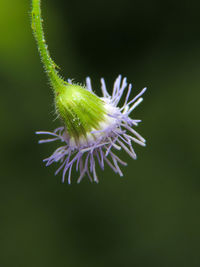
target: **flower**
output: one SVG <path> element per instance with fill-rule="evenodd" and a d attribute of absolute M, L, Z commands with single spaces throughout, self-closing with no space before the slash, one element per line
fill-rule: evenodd
<path fill-rule="evenodd" d="M 88 104 L 88 108 L 83 107 L 83 102 L 76 105 L 77 101 L 82 101 L 82 95 L 81 91 L 71 97 L 67 96 L 67 99 L 74 99 L 74 102 L 70 101 L 66 104 L 62 96 L 57 102 L 57 108 L 65 124 L 65 126 L 56 129 L 52 132 L 44 131 L 39 131 L 35 133 L 49 135 L 53 138 L 44 140 L 40 140 L 39 143 L 45 143 L 59 140 L 64 144 L 57 148 L 53 154 L 44 160 L 48 166 L 55 162 L 60 162 L 61 164 L 55 173 L 56 176 L 63 169 L 62 182 L 64 182 L 68 171 L 68 183 L 71 184 L 71 174 L 73 166 L 79 174 L 77 181 L 78 184 L 87 173 L 89 180 L 98 183 L 98 178 L 96 172 L 96 164 L 98 163 L 101 169 L 104 170 L 104 164 L 107 163 L 115 173 L 124 176 L 118 164 L 126 166 L 128 164 L 122 160 L 112 151 L 124 149 L 133 159 L 136 159 L 136 154 L 132 146 L 133 142 L 145 147 L 145 139 L 133 129 L 142 120 L 132 119 L 129 117 L 131 112 L 143 101 L 142 95 L 146 91 L 146 87 L 136 96 L 129 101 L 132 85 L 127 83 L 127 78 L 122 78 L 120 74 L 115 81 L 112 94 L 111 96 L 106 89 L 105 81 L 102 77 L 101 82 L 101 88 L 103 97 L 99 98 L 93 92 L 90 78 L 86 77 L 86 84 L 85 88 L 81 87 L 84 92 L 90 92 L 89 96 L 95 96 L 94 101 L 90 103 L 85 100 L 84 105 Z M 117 107 L 125 91 L 127 89 L 124 102 L 122 107 Z M 90 110 L 95 101 L 97 101 L 96 105 L 101 108 L 98 110 L 92 110 L 90 115 Z M 69 79 L 68 84 L 74 85 Z M 68 110 L 67 116 L 64 112 Z M 72 114 L 72 118 L 69 118 L 70 114 Z M 78 134 L 82 130 L 82 134 Z M 78 119 L 76 121 L 74 117 Z"/>

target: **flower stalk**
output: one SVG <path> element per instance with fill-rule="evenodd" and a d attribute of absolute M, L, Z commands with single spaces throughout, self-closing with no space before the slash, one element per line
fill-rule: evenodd
<path fill-rule="evenodd" d="M 35 37 L 42 62 L 44 66 L 51 85 L 53 89 L 56 93 L 60 93 L 63 87 L 66 83 L 59 75 L 57 69 L 56 71 L 57 66 L 53 60 L 52 59 L 48 50 L 48 47 L 46 43 L 42 24 L 41 7 L 41 1 L 39 0 L 32 0 L 32 29 Z"/>

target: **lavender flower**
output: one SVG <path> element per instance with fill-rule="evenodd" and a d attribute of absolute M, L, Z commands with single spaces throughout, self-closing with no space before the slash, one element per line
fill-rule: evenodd
<path fill-rule="evenodd" d="M 45 140 L 40 140 L 39 143 L 45 143 L 55 141 L 60 141 L 64 144 L 57 148 L 55 152 L 49 157 L 44 160 L 48 166 L 55 162 L 60 162 L 60 165 L 55 174 L 63 170 L 62 181 L 64 182 L 68 171 L 68 183 L 71 184 L 71 179 L 72 167 L 80 174 L 77 180 L 78 184 L 86 174 L 91 181 L 98 182 L 96 171 L 96 164 L 98 163 L 101 169 L 104 170 L 104 163 L 108 164 L 113 170 L 121 176 L 123 175 L 119 165 L 128 165 L 118 157 L 113 151 L 123 149 L 134 159 L 136 159 L 136 155 L 132 146 L 132 141 L 145 147 L 145 140 L 133 129 L 140 121 L 129 117 L 130 113 L 140 104 L 142 100 L 141 95 L 145 92 L 145 88 L 135 97 L 129 101 L 132 85 L 127 83 L 126 78 L 122 79 L 120 74 L 114 84 L 112 95 L 109 95 L 103 78 L 101 81 L 101 86 L 103 97 L 99 98 L 92 90 L 90 78 L 87 78 L 85 87 L 72 83 L 70 80 L 66 81 L 60 77 L 56 65 L 50 56 L 44 36 L 43 30 L 40 4 L 40 0 L 32 0 L 32 27 L 42 61 L 54 93 L 54 98 L 57 116 L 63 121 L 63 127 L 58 128 L 52 132 L 41 131 L 35 133 L 49 135 L 52 137 Z M 121 108 L 118 105 L 126 88 L 125 101 Z"/>
<path fill-rule="evenodd" d="M 85 109 L 87 113 L 84 113 L 84 109 L 80 109 L 84 105 L 79 103 L 75 113 L 72 117 L 73 119 L 70 121 L 69 114 L 73 113 L 75 109 L 73 104 L 69 109 L 69 102 L 65 110 L 70 110 L 70 112 L 66 118 L 66 122 L 64 126 L 56 129 L 52 132 L 44 131 L 38 131 L 37 134 L 51 135 L 51 139 L 41 140 L 38 143 L 44 143 L 56 141 L 60 141 L 64 144 L 57 148 L 55 152 L 49 157 L 44 160 L 48 166 L 55 162 L 59 162 L 61 164 L 55 173 L 56 176 L 62 169 L 62 182 L 64 182 L 67 174 L 68 178 L 67 178 L 69 185 L 71 182 L 71 173 L 73 168 L 80 174 L 77 180 L 78 184 L 86 174 L 90 180 L 98 183 L 98 178 L 96 172 L 96 164 L 98 164 L 103 171 L 105 163 L 116 173 L 123 177 L 123 174 L 120 168 L 120 164 L 125 166 L 128 164 L 121 160 L 113 151 L 122 149 L 127 152 L 132 159 L 136 159 L 136 154 L 132 146 L 132 142 L 133 142 L 145 147 L 145 139 L 133 129 L 142 120 L 130 119 L 130 114 L 143 100 L 142 96 L 146 89 L 145 87 L 137 96 L 130 100 L 129 99 L 131 93 L 132 85 L 127 83 L 127 80 L 119 75 L 114 84 L 112 95 L 109 94 L 106 88 L 104 79 L 101 79 L 101 88 L 103 97 L 99 98 L 93 93 L 90 77 L 86 78 L 86 86 L 83 90 L 87 91 L 97 99 L 101 101 L 103 111 L 97 124 L 87 121 L 90 119 L 83 119 L 78 122 L 77 127 L 74 127 L 73 122 L 77 116 L 77 113 L 87 117 L 89 109 Z M 121 108 L 118 105 L 126 89 L 127 89 L 124 102 Z M 80 129 L 84 129 L 84 134 L 79 134 Z M 63 109 L 59 109 L 58 113 L 62 114 Z M 74 101 L 76 104 L 77 99 L 73 94 Z M 90 106 L 92 109 L 93 102 L 91 102 Z M 70 80 L 67 82 L 73 86 Z M 92 116 L 93 115 L 95 111 L 92 111 Z M 65 125 L 70 122 L 72 124 Z M 89 127 L 93 124 L 93 128 Z M 70 130 L 73 128 L 72 133 Z"/>

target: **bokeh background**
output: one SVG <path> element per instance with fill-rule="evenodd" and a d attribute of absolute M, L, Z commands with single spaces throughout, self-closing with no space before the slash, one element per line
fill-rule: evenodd
<path fill-rule="evenodd" d="M 54 144 L 38 145 L 38 137 L 33 133 L 37 130 L 52 130 L 61 124 L 54 120 L 53 97 L 40 61 L 30 25 L 30 1 L 24 0 L 1 1 L 0 16 L 0 119 L 1 123 L 0 144 L 1 167 L 0 172 L 0 208 L 1 212 L 0 225 L 0 266 L 40 267 L 63 266 L 77 267 L 128 266 L 180 266 L 193 267 L 200 266 L 200 214 L 199 135 L 200 131 L 199 118 L 200 84 L 200 32 L 199 1 L 115 0 L 42 0 L 42 7 L 46 37 L 52 57 L 61 68 L 62 76 L 73 78 L 79 82 L 84 82 L 85 77 L 89 75 L 92 79 L 96 94 L 100 93 L 100 78 L 104 76 L 110 91 L 118 74 L 128 77 L 128 81 L 133 83 L 134 91 L 132 95 L 137 94 L 143 87 L 148 86 L 144 101 L 135 112 L 134 117 L 143 119 L 138 130 L 147 140 L 147 148 L 135 147 L 138 157 L 137 161 L 132 161 L 123 151 L 121 155 L 129 166 L 123 169 L 124 175 L 123 179 L 116 175 L 108 168 L 104 172 L 98 171 L 100 184 L 92 184 L 85 178 L 80 185 L 75 184 L 77 174 L 73 173 L 73 185 L 62 184 L 60 176 L 53 176 L 57 166 L 45 167 L 41 160 L 54 151 Z"/>

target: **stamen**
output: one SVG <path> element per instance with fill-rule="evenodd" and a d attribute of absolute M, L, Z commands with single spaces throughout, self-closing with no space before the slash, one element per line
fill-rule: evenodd
<path fill-rule="evenodd" d="M 122 126 L 123 126 L 131 132 L 141 140 L 141 141 L 145 143 L 146 141 L 142 136 L 133 129 L 126 124 L 122 124 Z"/>
<path fill-rule="evenodd" d="M 119 174 L 122 178 L 123 174 L 120 168 L 117 163 L 116 159 L 112 157 L 113 162 L 115 166 L 118 171 Z"/>
<path fill-rule="evenodd" d="M 88 76 L 86 79 L 86 86 L 88 90 L 88 91 L 92 92 L 91 80 Z"/>
<path fill-rule="evenodd" d="M 52 138 L 54 139 L 49 139 L 39 140 L 38 142 L 39 144 L 51 142 L 58 140 L 60 139 L 58 138 Z"/>
<path fill-rule="evenodd" d="M 143 100 L 143 98 L 139 98 L 132 106 L 129 110 L 128 113 L 129 115 Z"/>
<path fill-rule="evenodd" d="M 132 84 L 129 84 L 128 90 L 125 100 L 123 107 L 125 107 L 127 103 L 131 92 L 132 86 Z"/>
<path fill-rule="evenodd" d="M 73 163 L 70 167 L 68 175 L 68 184 L 71 184 L 71 174 Z"/>
<path fill-rule="evenodd" d="M 105 157 L 104 158 L 108 165 L 112 168 L 115 173 L 117 173 L 117 170 L 116 169 L 108 159 L 109 158 Z"/>
<path fill-rule="evenodd" d="M 116 159 L 119 163 L 125 166 L 127 166 L 127 163 L 123 161 L 117 156 L 112 152 L 110 152 L 110 155 Z"/>
<path fill-rule="evenodd" d="M 145 87 L 146 88 L 142 89 L 142 91 L 135 97 L 129 102 L 128 103 L 127 105 L 129 106 L 134 102 L 142 95 L 143 95 L 147 88 Z"/>
<path fill-rule="evenodd" d="M 102 77 L 101 80 L 102 87 L 101 85 L 102 92 L 104 97 L 110 97 L 109 93 L 107 91 L 105 81 Z"/>
<path fill-rule="evenodd" d="M 134 159 L 136 159 L 136 154 L 132 152 L 119 140 L 117 142 L 121 145 L 128 154 Z"/>
<path fill-rule="evenodd" d="M 136 143 L 137 143 L 142 146 L 144 147 L 147 145 L 145 143 L 129 135 L 124 134 L 125 137 L 127 137 L 127 139 L 130 139 Z"/>

